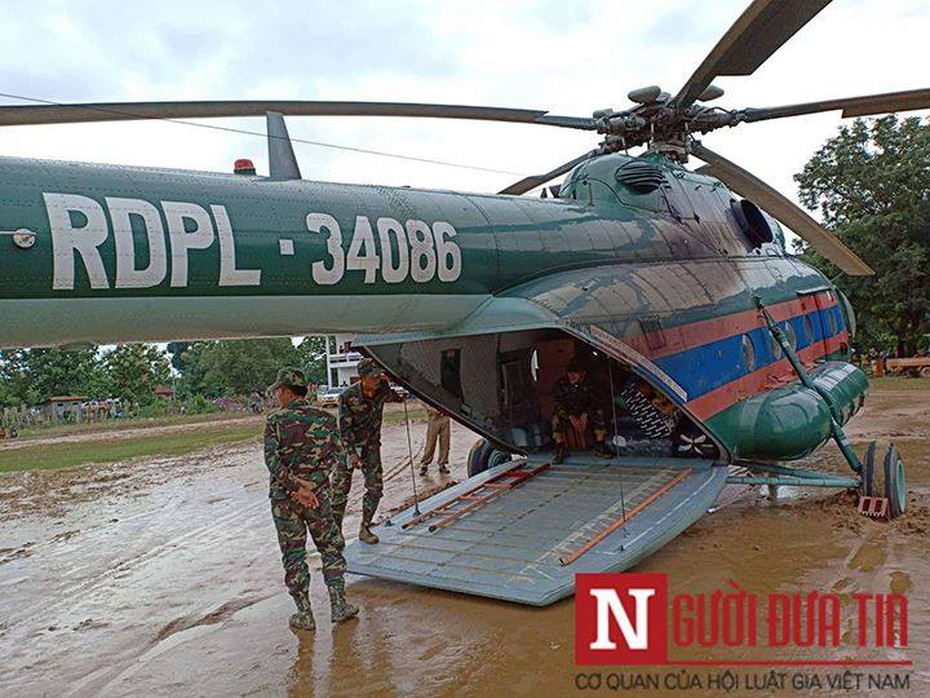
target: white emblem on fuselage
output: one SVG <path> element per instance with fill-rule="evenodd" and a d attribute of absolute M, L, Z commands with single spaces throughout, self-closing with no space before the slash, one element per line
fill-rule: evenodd
<path fill-rule="evenodd" d="M 351 240 L 346 253 L 340 224 L 329 214 L 316 212 L 306 215 L 306 226 L 310 232 L 326 235 L 326 251 L 329 259 L 312 263 L 312 274 L 314 282 L 320 285 L 333 285 L 343 280 L 346 270 L 364 271 L 363 284 L 375 284 L 379 277 L 387 284 L 399 283 L 409 279 L 416 283 L 427 283 L 437 278 L 442 283 L 454 282 L 460 277 L 462 269 L 462 256 L 460 248 L 453 240 L 458 231 L 447 221 L 437 221 L 430 225 L 423 220 L 410 219 L 403 223 L 391 217 L 378 217 L 376 223 L 377 237 L 367 216 L 357 215 Z"/>
<path fill-rule="evenodd" d="M 226 208 L 220 205 L 211 205 L 209 214 L 201 205 L 185 202 L 161 201 L 161 212 L 151 203 L 138 199 L 105 197 L 106 209 L 89 197 L 73 194 L 43 193 L 50 225 L 53 251 L 53 290 L 73 290 L 75 286 L 75 269 L 77 258 L 83 263 L 91 289 L 107 289 L 111 287 L 99 248 L 110 235 L 107 213 L 112 224 L 116 255 L 115 289 L 149 288 L 160 285 L 168 275 L 168 255 L 170 246 L 170 287 L 187 287 L 190 250 L 206 250 L 218 240 L 220 268 L 218 286 L 260 286 L 262 271 L 236 268 L 233 231 Z M 148 265 L 137 268 L 136 242 L 133 236 L 133 216 L 144 231 L 148 250 Z M 163 221 L 167 227 L 167 246 Z"/>
<path fill-rule="evenodd" d="M 262 270 L 237 268 L 234 230 L 225 206 L 212 204 L 207 208 L 191 202 L 160 201 L 157 205 L 141 199 L 105 197 L 103 206 L 92 198 L 76 194 L 44 193 L 53 249 L 53 290 L 75 290 L 76 267 L 82 263 L 91 290 L 142 289 L 163 285 L 167 279 L 171 288 L 187 288 L 191 259 L 218 244 L 219 251 L 218 287 L 260 286 Z M 320 255 L 310 265 L 309 273 L 316 286 L 332 286 L 344 280 L 347 272 L 359 272 L 353 276 L 364 284 L 413 282 L 421 285 L 436 280 L 444 284 L 457 281 L 462 273 L 462 252 L 454 239 L 458 231 L 447 221 L 426 222 L 412 218 L 403 222 L 384 216 L 371 220 L 365 215 L 356 215 L 351 239 L 345 245 L 339 222 L 327 213 L 310 213 L 305 217 L 306 230 L 315 236 L 310 246 Z M 112 234 L 115 250 L 112 280 L 108 273 L 101 248 Z M 269 240 L 278 243 L 280 256 L 295 256 L 294 240 L 269 234 Z"/>

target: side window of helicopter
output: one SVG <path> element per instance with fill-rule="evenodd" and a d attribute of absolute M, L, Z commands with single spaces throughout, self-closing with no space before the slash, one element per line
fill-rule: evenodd
<path fill-rule="evenodd" d="M 826 310 L 827 319 L 827 323 L 830 335 L 831 336 L 835 335 L 837 332 L 836 318 L 832 309 Z"/>
<path fill-rule="evenodd" d="M 797 347 L 797 338 L 795 330 L 792 323 L 789 321 L 785 321 L 782 325 L 782 329 L 786 337 L 788 344 L 792 351 L 796 351 Z"/>
<path fill-rule="evenodd" d="M 741 348 L 744 367 L 750 372 L 754 371 L 756 367 L 756 354 L 754 345 L 751 336 L 747 334 L 744 334 L 741 339 Z"/>
<path fill-rule="evenodd" d="M 803 319 L 803 328 L 804 332 L 805 344 L 808 345 L 812 344 L 814 340 L 814 329 L 813 324 L 809 315 L 805 315 Z"/>
<path fill-rule="evenodd" d="M 781 359 L 783 354 L 782 349 L 780 345 L 773 335 L 770 332 L 766 334 L 769 347 L 769 349 L 775 361 Z"/>

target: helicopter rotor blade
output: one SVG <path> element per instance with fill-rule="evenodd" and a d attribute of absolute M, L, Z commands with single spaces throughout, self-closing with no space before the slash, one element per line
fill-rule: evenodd
<path fill-rule="evenodd" d="M 459 105 L 377 102 L 292 101 L 217 101 L 51 104 L 14 106 L 0 106 L 0 125 L 35 125 L 155 119 L 177 119 L 263 116 L 268 112 L 277 112 L 287 116 L 390 116 L 465 119 L 538 124 L 594 131 L 596 126 L 592 118 L 550 115 L 547 111 Z"/>
<path fill-rule="evenodd" d="M 930 109 L 930 88 L 848 98 L 819 101 L 815 102 L 766 108 L 750 108 L 743 110 L 744 122 L 751 122 L 810 114 L 841 109 L 843 118 L 847 118 L 894 112 L 922 109 Z"/>
<path fill-rule="evenodd" d="M 546 173 L 527 177 L 517 182 L 498 192 L 498 194 L 516 195 L 520 195 L 540 186 L 557 177 L 568 172 L 579 164 L 592 157 L 603 153 L 602 149 L 595 149 L 584 154 Z"/>
<path fill-rule="evenodd" d="M 671 102 L 670 106 L 684 109 L 691 105 L 711 83 L 716 76 L 750 75 L 780 47 L 827 5 L 832 0 L 754 0 L 720 40 Z"/>
<path fill-rule="evenodd" d="M 799 207 L 761 180 L 729 160 L 695 142 L 692 146 L 692 154 L 709 164 L 695 170 L 721 180 L 734 191 L 740 195 L 751 200 L 783 223 L 825 257 L 849 275 L 858 276 L 873 275 L 874 271 L 850 249 Z"/>

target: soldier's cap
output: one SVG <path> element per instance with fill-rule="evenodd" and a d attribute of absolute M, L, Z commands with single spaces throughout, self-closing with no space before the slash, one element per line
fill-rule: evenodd
<path fill-rule="evenodd" d="M 585 363 L 581 358 L 577 357 L 573 357 L 569 362 L 566 368 L 566 372 L 574 372 L 579 373 L 587 371 L 587 367 Z"/>
<path fill-rule="evenodd" d="M 285 367 L 278 371 L 276 382 L 268 387 L 269 392 L 273 392 L 279 387 L 286 387 L 290 388 L 301 387 L 308 385 L 303 372 L 298 369 L 289 367 Z"/>
<path fill-rule="evenodd" d="M 378 377 L 380 378 L 385 376 L 383 369 L 371 358 L 363 358 L 359 363 L 357 367 L 358 375 L 361 377 L 369 376 L 370 377 Z"/>

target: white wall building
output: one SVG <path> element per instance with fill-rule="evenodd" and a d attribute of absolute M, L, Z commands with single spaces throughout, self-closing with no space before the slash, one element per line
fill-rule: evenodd
<path fill-rule="evenodd" d="M 329 384 L 333 386 L 350 386 L 357 375 L 357 365 L 363 357 L 360 353 L 352 349 L 352 345 L 355 335 L 335 335 L 327 337 L 327 374 L 329 378 Z"/>

